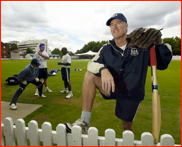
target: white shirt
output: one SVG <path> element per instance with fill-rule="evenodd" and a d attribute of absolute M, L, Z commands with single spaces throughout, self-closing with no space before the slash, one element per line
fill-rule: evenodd
<path fill-rule="evenodd" d="M 126 47 L 127 44 L 121 47 L 120 47 L 124 52 L 126 48 Z"/>
<path fill-rule="evenodd" d="M 40 64 L 39 68 L 47 68 L 47 59 L 39 55 L 37 51 L 33 56 L 33 58 L 38 60 Z M 43 51 L 42 54 L 49 57 L 48 53 L 45 51 Z"/>
<path fill-rule="evenodd" d="M 69 54 L 68 53 L 62 56 L 62 60 L 61 63 L 70 63 L 71 65 L 71 58 Z M 70 68 L 70 66 L 62 65 L 61 64 L 61 69 L 62 67 L 66 68 Z"/>

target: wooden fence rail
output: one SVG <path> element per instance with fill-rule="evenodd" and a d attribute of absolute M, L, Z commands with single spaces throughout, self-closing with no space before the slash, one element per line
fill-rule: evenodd
<path fill-rule="evenodd" d="M 43 146 L 51 146 L 55 145 L 60 146 L 179 146 L 175 144 L 174 145 L 174 140 L 172 136 L 168 134 L 165 134 L 160 137 L 160 141 L 158 144 L 154 144 L 154 139 L 151 133 L 147 132 L 142 133 L 141 136 L 141 141 L 138 141 L 134 140 L 134 136 L 133 132 L 129 131 L 124 131 L 123 134 L 123 139 L 118 138 L 114 137 L 116 136 L 114 129 L 109 129 L 105 130 L 105 137 L 98 136 L 98 132 L 97 128 L 93 127 L 90 127 L 88 131 L 88 135 L 83 135 L 80 126 L 74 126 L 72 130 L 72 133 L 66 133 L 66 128 L 64 124 L 58 124 L 55 131 L 52 130 L 52 125 L 48 122 L 44 122 L 42 125 L 42 129 L 38 129 L 38 124 L 35 120 L 31 120 L 28 124 L 28 127 L 25 127 L 25 121 L 22 119 L 18 119 L 13 126 L 13 122 L 12 118 L 8 117 L 1 122 L 1 146 L 28 146 L 26 145 L 33 146 L 39 146 L 43 143 Z"/>

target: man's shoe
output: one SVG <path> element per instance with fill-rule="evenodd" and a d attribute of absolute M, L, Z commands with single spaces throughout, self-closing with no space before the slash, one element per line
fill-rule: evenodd
<path fill-rule="evenodd" d="M 49 89 L 50 88 L 45 88 L 45 92 L 51 93 L 53 91 Z"/>
<path fill-rule="evenodd" d="M 40 97 L 38 94 L 38 98 L 39 97 L 45 98 L 46 96 L 42 94 Z"/>
<path fill-rule="evenodd" d="M 65 97 L 68 99 L 72 97 L 73 97 L 73 96 L 72 92 L 70 95 L 70 93 Z"/>
<path fill-rule="evenodd" d="M 67 90 L 64 90 L 60 91 L 60 93 L 69 93 L 69 91 Z"/>
<path fill-rule="evenodd" d="M 38 91 L 37 92 L 36 90 L 35 95 L 38 96 Z"/>
<path fill-rule="evenodd" d="M 75 123 L 71 124 L 69 123 L 65 123 L 66 127 L 66 129 L 67 133 L 71 133 L 72 127 L 75 125 L 77 125 L 81 127 L 82 129 L 82 134 L 88 134 L 88 130 L 90 126 L 90 125 L 85 122 L 84 121 L 82 118 L 77 120 L 76 119 Z"/>
<path fill-rule="evenodd" d="M 10 109 L 15 110 L 18 108 L 16 106 L 13 102 L 10 106 Z"/>

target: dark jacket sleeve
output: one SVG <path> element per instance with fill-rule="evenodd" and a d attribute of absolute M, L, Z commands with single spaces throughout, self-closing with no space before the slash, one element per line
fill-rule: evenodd
<path fill-rule="evenodd" d="M 20 82 L 23 82 L 25 76 L 27 72 L 27 68 L 25 68 L 19 72 L 18 77 L 17 77 Z"/>
<path fill-rule="evenodd" d="M 159 45 L 156 45 L 155 48 L 156 53 L 157 65 L 157 69 L 159 70 L 163 70 L 167 69 L 168 66 L 172 58 L 172 50 L 170 45 L 168 44 L 163 44 Z M 149 64 L 150 66 L 150 61 Z"/>

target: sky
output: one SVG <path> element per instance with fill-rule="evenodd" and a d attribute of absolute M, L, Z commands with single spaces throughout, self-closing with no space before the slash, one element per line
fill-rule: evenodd
<path fill-rule="evenodd" d="M 5 43 L 12 41 L 22 41 L 38 39 L 48 39 L 48 47 L 51 51 L 57 48 L 62 49 L 62 47 L 67 47 L 68 51 L 70 51 L 74 53 L 78 50 L 82 49 L 84 45 L 92 41 L 107 41 L 113 38 L 110 32 L 110 28 L 106 26 L 106 22 L 113 14 L 118 13 L 123 13 L 127 19 L 128 23 L 128 33 L 130 33 L 135 29 L 140 27 L 149 28 L 154 28 L 159 29 L 163 28 L 162 33 L 162 38 L 181 37 L 181 1 L 1 1 L 1 41 Z"/>

